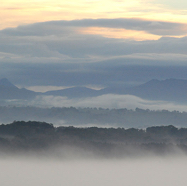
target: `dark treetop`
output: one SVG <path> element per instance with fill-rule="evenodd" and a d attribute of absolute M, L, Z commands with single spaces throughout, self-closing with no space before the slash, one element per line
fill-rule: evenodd
<path fill-rule="evenodd" d="M 187 152 L 187 128 L 177 128 L 171 125 L 167 126 L 159 126 L 149 127 L 144 130 L 142 129 L 131 128 L 127 129 L 121 128 L 101 128 L 95 127 L 81 128 L 77 128 L 72 126 L 66 127 L 62 126 L 58 127 L 55 127 L 51 124 L 43 122 L 29 121 L 30 122 L 20 121 L 14 121 L 13 123 L 5 125 L 4 124 L 0 125 L 0 152 L 4 153 L 17 152 L 40 151 L 46 152 L 50 149 L 56 149 L 60 147 L 75 147 L 104 157 L 132 155 L 153 153 L 160 154 L 175 152 L 176 149 L 179 149 L 185 153 Z"/>

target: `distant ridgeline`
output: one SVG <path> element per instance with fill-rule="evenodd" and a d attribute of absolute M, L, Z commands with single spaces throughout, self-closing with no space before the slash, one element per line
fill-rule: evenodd
<path fill-rule="evenodd" d="M 171 153 L 175 153 L 179 150 L 186 154 L 187 152 L 187 128 L 177 128 L 171 125 L 167 126 L 159 126 L 149 127 L 144 130 L 142 129 L 131 128 L 127 129 L 121 128 L 101 128 L 95 127 L 81 128 L 77 128 L 72 126 L 66 127 L 62 126 L 58 127 L 55 127 L 51 124 L 43 122 L 29 121 L 30 122 L 20 121 L 14 121 L 13 123 L 5 125 L 4 124 L 0 125 L 0 154 L 7 153 L 13 153 L 40 152 L 46 153 L 53 149 L 59 149 L 59 146 L 62 152 L 67 150 L 65 148 L 74 148 L 88 152 L 103 157 L 111 157 L 115 156 L 119 157 L 124 156 L 132 156 L 150 154 L 154 153 L 160 155 Z"/>
<path fill-rule="evenodd" d="M 187 127 L 187 112 L 183 112 L 163 110 L 158 110 L 154 111 L 154 110 L 136 108 L 135 110 L 125 109 L 127 108 L 119 109 L 114 109 L 92 108 L 83 108 L 67 107 L 55 108 L 57 107 L 49 108 L 27 107 L 10 107 L 0 106 L 0 123 L 9 123 L 15 120 L 20 121 L 20 120 L 29 121 L 35 120 L 39 121 L 43 121 L 54 124 L 58 125 L 63 123 L 63 125 L 68 125 L 79 126 L 77 125 L 85 126 L 91 124 L 95 126 L 108 126 L 130 128 L 130 127 L 145 128 L 150 126 L 161 125 L 172 125 L 182 127 Z"/>
<path fill-rule="evenodd" d="M 71 98 L 82 98 L 95 97 L 107 94 L 129 95 L 133 95 L 144 99 L 153 100 L 157 100 L 170 101 L 185 104 L 183 103 L 187 103 L 187 80 L 183 79 L 172 79 L 160 80 L 154 79 L 140 85 L 127 88 L 128 87 L 120 85 L 110 86 L 100 90 L 96 90 L 82 86 L 78 87 L 73 87 L 60 90 L 56 90 L 44 92 L 44 93 L 40 92 L 36 92 L 23 88 L 19 88 L 13 84 L 7 79 L 3 78 L 4 79 L 0 79 L 0 100 L 31 100 L 38 96 L 61 96 Z"/>

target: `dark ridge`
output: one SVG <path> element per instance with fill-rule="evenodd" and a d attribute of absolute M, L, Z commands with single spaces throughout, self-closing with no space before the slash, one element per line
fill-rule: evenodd
<path fill-rule="evenodd" d="M 187 128 L 177 128 L 171 125 L 167 126 L 158 126 L 150 127 L 144 130 L 140 129 L 132 128 L 127 129 L 121 128 L 101 128 L 95 127 L 81 128 L 77 128 L 72 126 L 66 127 L 63 126 L 59 127 L 55 127 L 51 124 L 43 122 L 29 121 L 30 122 L 20 121 L 14 121 L 13 123 L 5 125 L 4 124 L 0 125 L 0 153 L 6 152 L 7 153 L 13 152 L 15 153 L 20 152 L 41 151 L 47 153 L 49 149 L 55 149 L 60 147 L 62 149 L 65 147 L 75 147 L 81 150 L 87 151 L 103 157 L 111 157 L 116 156 L 118 157 L 130 155 L 134 155 L 148 153 L 155 153 L 159 155 L 162 155 L 176 152 L 176 148 L 181 150 L 183 153 L 187 153 Z"/>

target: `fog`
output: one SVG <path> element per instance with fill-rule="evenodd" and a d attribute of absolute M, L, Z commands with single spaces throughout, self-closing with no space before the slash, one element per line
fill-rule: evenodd
<path fill-rule="evenodd" d="M 131 186 L 176 186 L 183 186 L 187 181 L 186 173 L 187 169 L 186 165 L 187 161 L 187 157 L 181 155 L 181 156 L 154 157 L 140 158 L 112 159 L 106 159 L 66 160 L 43 158 L 25 158 L 21 157 L 13 158 L 0 158 L 0 184 L 4 186 L 34 186 L 38 185 L 53 186 L 63 186 L 61 185 L 70 186 L 99 186 L 97 185 L 106 186 L 120 186 L 124 185 Z"/>
<path fill-rule="evenodd" d="M 122 108 L 133 109 L 137 108 L 156 110 L 160 110 L 165 109 L 170 111 L 177 110 L 182 112 L 183 111 L 187 111 L 187 106 L 184 104 L 159 100 L 161 101 L 156 101 L 143 99 L 136 96 L 130 95 L 124 95 L 106 94 L 108 95 L 103 95 L 95 97 L 82 98 L 78 99 L 69 99 L 65 97 L 57 96 L 38 96 L 31 102 L 29 102 L 29 105 L 35 106 L 46 107 L 71 107 L 69 106 L 78 107 L 90 107 L 95 108 L 93 107 L 100 108 L 98 107 L 104 108 L 108 108 L 112 109 L 113 108 L 118 109 Z"/>
<path fill-rule="evenodd" d="M 166 145 L 160 145 L 162 141 L 155 140 L 156 146 L 148 140 L 146 143 L 141 142 L 137 137 L 135 142 L 132 135 L 131 141 L 128 146 L 124 141 L 112 141 L 103 140 L 99 142 L 99 136 L 91 140 L 86 138 L 81 142 L 78 137 L 70 134 L 68 139 L 68 135 L 64 134 L 64 138 L 56 138 L 59 140 L 52 142 L 54 137 L 51 133 L 47 134 L 45 139 L 42 135 L 35 135 L 33 134 L 25 141 L 26 137 L 21 134 L 11 141 L 10 149 L 6 148 L 0 148 L 0 185 L 7 186 L 60 186 L 64 185 L 69 186 L 120 186 L 124 185 L 131 186 L 184 186 L 187 180 L 186 174 L 187 168 L 187 151 L 185 142 L 178 146 L 173 139 L 166 140 L 167 136 L 163 135 L 164 139 Z M 41 148 L 40 143 L 45 140 L 49 140 L 45 148 Z M 26 141 L 29 148 L 23 148 Z M 159 140 L 162 139 L 162 135 L 158 135 Z M 37 141 L 39 148 L 35 145 Z M 102 131 L 101 136 L 105 136 Z"/>
<path fill-rule="evenodd" d="M 135 96 L 127 95 L 115 95 L 110 94 L 101 96 L 89 98 L 73 99 L 69 99 L 65 97 L 56 96 L 38 96 L 36 99 L 29 102 L 20 102 L 19 105 L 17 101 L 13 101 L 6 103 L 6 106 L 0 106 L 0 123 L 5 124 L 10 123 L 14 121 L 38 121 L 51 123 L 56 126 L 71 126 L 69 125 L 84 127 L 96 126 L 103 127 L 118 127 L 131 128 L 129 127 L 145 128 L 149 126 L 160 125 L 172 125 L 180 127 L 186 127 L 187 113 L 187 106 L 185 105 L 164 101 L 152 101 L 139 98 Z"/>

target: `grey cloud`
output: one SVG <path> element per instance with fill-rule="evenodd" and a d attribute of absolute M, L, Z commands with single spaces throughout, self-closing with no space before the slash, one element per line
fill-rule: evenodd
<path fill-rule="evenodd" d="M 55 57 L 61 59 L 67 58 L 68 56 L 71 58 L 85 58 L 90 62 L 90 56 L 104 56 L 106 57 L 126 55 L 138 53 L 170 53 L 187 54 L 186 50 L 187 46 L 186 37 L 178 39 L 174 38 L 162 38 L 156 41 L 133 41 L 118 39 L 110 38 L 106 38 L 101 36 L 95 35 L 90 35 L 80 34 L 75 32 L 71 32 L 64 36 L 60 35 L 62 32 L 55 27 L 51 26 L 49 31 L 51 35 L 47 36 L 45 35 L 45 31 L 48 32 L 48 26 L 45 27 L 45 23 L 39 23 L 37 29 L 28 26 L 17 28 L 22 34 L 24 31 L 25 35 L 23 36 L 19 35 L 3 36 L 3 33 L 0 33 L 1 37 L 0 38 L 0 52 L 15 54 L 22 56 L 29 57 Z M 28 29 L 36 32 L 35 36 L 26 36 Z M 43 33 L 43 35 L 37 34 L 38 33 Z M 43 26 L 40 28 L 40 24 Z M 4 29 L 2 32 L 6 32 Z M 51 23 L 55 24 L 56 22 Z"/>
<path fill-rule="evenodd" d="M 19 26 L 16 28 L 8 28 L 1 31 L 0 33 L 6 36 L 42 36 L 57 35 L 66 36 L 70 34 L 75 32 L 72 26 L 60 25 L 58 23 L 54 24 L 51 24 L 51 22 L 39 22 L 41 23 L 36 23 L 27 25 L 23 25 Z"/>
<path fill-rule="evenodd" d="M 186 38 L 177 39 L 169 38 L 163 38 L 157 41 L 127 41 L 123 40 L 106 38 L 97 36 L 83 35 L 75 35 L 73 38 L 68 38 L 54 37 L 54 39 L 50 38 L 40 38 L 34 39 L 17 37 L 13 38 L 13 42 L 9 40 L 2 42 L 0 41 L 0 52 L 15 54 L 22 56 L 33 57 L 52 57 L 63 58 L 68 56 L 72 58 L 87 58 L 88 61 L 90 61 L 90 56 L 103 56 L 108 57 L 126 55 L 138 53 L 162 53 L 162 54 L 166 53 L 170 53 L 187 54 L 186 50 L 187 46 Z"/>
<path fill-rule="evenodd" d="M 30 25 L 20 26 L 15 29 L 6 29 L 0 32 L 7 35 L 27 36 L 31 36 L 36 35 L 34 36 L 45 35 L 57 34 L 64 35 L 68 35 L 71 33 L 77 32 L 76 31 L 75 27 L 81 27 L 79 28 L 90 27 L 100 27 L 126 29 L 142 31 L 144 31 L 148 32 L 152 34 L 161 35 L 183 35 L 187 33 L 187 25 L 185 24 L 168 22 L 158 21 L 153 21 L 138 19 L 119 18 L 117 19 L 85 19 L 81 20 L 63 21 L 54 21 L 39 23 L 32 24 Z"/>
<path fill-rule="evenodd" d="M 44 85 L 65 86 L 88 85 L 92 84 L 96 85 L 107 86 L 113 84 L 126 84 L 128 81 L 136 83 L 141 83 L 149 80 L 153 78 L 165 79 L 166 78 L 187 78 L 187 69 L 186 65 L 187 55 L 187 37 L 179 38 L 162 38 L 156 41 L 134 41 L 102 37 L 97 35 L 89 35 L 77 33 L 74 25 L 72 29 L 70 24 L 79 26 L 84 26 L 88 21 L 82 20 L 76 21 L 64 21 L 40 23 L 20 27 L 13 29 L 7 29 L 0 32 L 0 77 L 6 77 L 17 84 L 25 86 Z M 20 34 L 15 34 L 16 31 L 20 31 Z M 66 22 L 66 26 L 62 25 Z M 70 28 L 70 32 L 66 31 Z"/>
<path fill-rule="evenodd" d="M 37 61 L 30 63 L 22 63 L 24 62 L 16 63 L 12 62 L 0 63 L 0 79 L 5 77 L 15 84 L 23 86 L 48 85 L 57 86 L 75 86 L 96 85 L 105 86 L 103 87 L 118 85 L 128 86 L 143 83 L 152 79 L 165 79 L 172 78 L 187 79 L 187 66 L 179 65 L 175 65 L 171 66 L 169 61 L 169 65 L 159 65 L 166 62 L 161 59 L 156 66 L 155 64 L 158 60 L 148 59 L 142 59 L 142 63 L 146 63 L 143 65 L 139 64 L 133 64 L 138 59 L 131 59 L 121 58 L 123 59 L 118 59 L 96 62 L 98 63 L 87 63 L 83 62 L 71 63 L 54 63 L 54 61 L 43 62 L 39 63 Z M 148 65 L 152 63 L 155 65 Z"/>
<path fill-rule="evenodd" d="M 76 32 L 76 27 L 85 27 L 97 25 L 99 26 L 103 25 L 108 26 L 119 27 L 125 25 L 130 29 L 130 27 L 136 27 L 138 30 L 141 24 L 142 26 L 149 28 L 145 25 L 152 25 L 151 28 L 159 27 L 162 31 L 165 28 L 171 28 L 175 25 L 174 27 L 179 28 L 177 23 L 165 23 L 163 22 L 159 23 L 139 20 L 129 19 L 116 19 L 112 20 L 102 19 L 97 20 L 86 20 L 64 21 L 38 23 L 30 25 L 21 26 L 13 29 L 5 29 L 0 32 L 0 52 L 3 53 L 18 55 L 21 57 L 40 57 L 64 59 L 71 58 L 72 60 L 80 58 L 85 59 L 90 62 L 92 56 L 100 56 L 99 62 L 102 58 L 100 57 L 111 57 L 141 53 L 145 54 L 148 53 L 168 53 L 169 56 L 170 53 L 183 54 L 187 54 L 186 50 L 187 46 L 186 37 L 178 39 L 176 38 L 162 38 L 156 41 L 134 41 L 110 38 L 106 38 L 98 35 L 91 35 L 83 34 Z M 165 25 L 162 29 L 160 25 Z"/>

